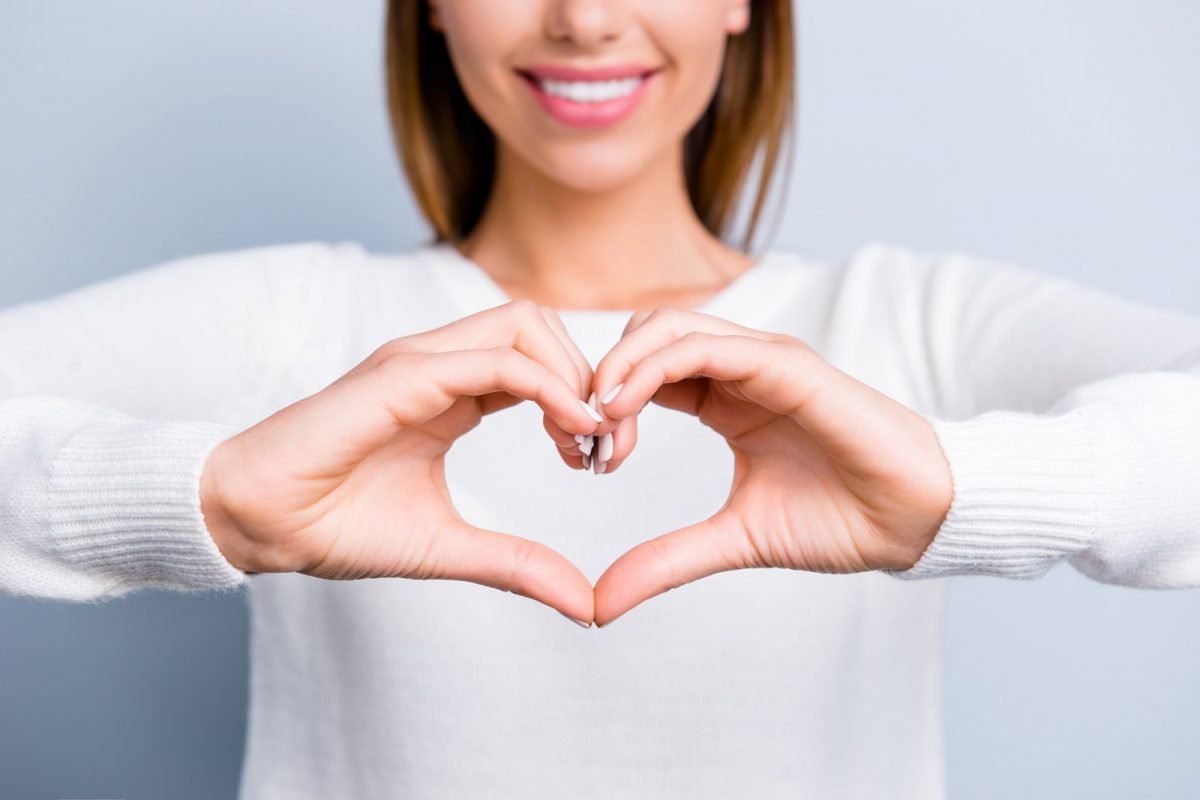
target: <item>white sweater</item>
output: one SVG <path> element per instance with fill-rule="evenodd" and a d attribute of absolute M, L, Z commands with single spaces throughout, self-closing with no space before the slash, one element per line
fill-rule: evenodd
<path fill-rule="evenodd" d="M 486 273 L 445 244 L 398 255 L 369 254 L 355 244 L 304 243 L 185 258 L 0 312 L 0 590 L 71 601 L 110 598 L 149 585 L 187 590 L 247 587 L 252 609 L 251 705 L 242 798 L 942 797 L 940 681 L 943 580 L 904 580 L 976 573 L 1032 579 L 1062 561 L 1099 581 L 1145 587 L 1200 586 L 1200 317 L 1148 306 L 1009 264 L 872 243 L 834 264 L 773 251 L 698 310 L 754 327 L 800 336 L 832 364 L 930 418 L 951 465 L 956 491 L 950 514 L 923 559 L 909 572 L 830 575 L 779 569 L 722 573 L 651 599 L 605 629 L 582 630 L 536 602 L 465 582 L 401 580 L 332 582 L 295 574 L 244 576 L 220 557 L 199 514 L 198 477 L 213 445 L 328 384 L 388 339 L 432 328 L 508 299 Z M 459 512 L 475 524 L 546 541 L 594 579 L 634 543 L 716 512 L 728 491 L 733 458 L 723 441 L 693 418 L 649 404 L 641 414 L 638 447 L 620 471 L 600 476 L 564 467 L 530 402 L 484 420 L 449 451 L 446 476 Z M 617 340 L 629 311 L 564 310 L 563 321 L 593 366 Z"/>

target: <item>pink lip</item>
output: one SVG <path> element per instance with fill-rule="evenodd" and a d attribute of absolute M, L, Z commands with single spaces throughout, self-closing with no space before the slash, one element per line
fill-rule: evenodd
<path fill-rule="evenodd" d="M 565 125 L 580 128 L 599 128 L 615 124 L 629 116 L 637 108 L 657 73 L 657 69 L 631 65 L 617 65 L 587 70 L 568 67 L 554 66 L 536 67 L 518 71 L 544 110 L 555 120 Z M 638 76 L 644 76 L 640 84 L 630 95 L 599 103 L 580 103 L 546 93 L 538 83 L 538 78 L 562 80 L 611 80 Z"/>

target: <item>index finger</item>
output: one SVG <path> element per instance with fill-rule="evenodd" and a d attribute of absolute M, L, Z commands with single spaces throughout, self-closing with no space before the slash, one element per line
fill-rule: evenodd
<path fill-rule="evenodd" d="M 624 378 L 636 363 L 690 332 L 708 333 L 715 335 L 740 335 L 771 341 L 781 340 L 780 335 L 751 328 L 714 316 L 689 310 L 663 307 L 650 312 L 636 312 L 630 319 L 618 343 L 601 359 L 593 374 L 593 384 L 603 404 L 611 400 L 612 391 L 623 382 Z"/>

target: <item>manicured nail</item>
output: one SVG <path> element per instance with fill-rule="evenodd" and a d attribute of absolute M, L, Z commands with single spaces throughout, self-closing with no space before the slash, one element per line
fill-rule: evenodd
<path fill-rule="evenodd" d="M 606 404 L 612 401 L 623 387 L 623 382 L 610 389 L 600 400 L 601 404 Z"/>
<path fill-rule="evenodd" d="M 579 619 L 571 617 L 563 612 L 559 612 L 561 615 L 584 628 L 591 628 L 591 622 L 586 621 Z"/>
<path fill-rule="evenodd" d="M 592 435 L 585 435 L 584 440 L 580 445 L 580 449 L 583 454 L 590 455 L 593 450 L 595 442 L 595 437 Z"/>
<path fill-rule="evenodd" d="M 611 459 L 614 447 L 613 437 L 613 433 L 609 432 L 601 437 L 598 443 L 597 455 L 601 460 L 606 462 Z"/>
<path fill-rule="evenodd" d="M 591 468 L 591 459 L 589 454 L 584 453 L 582 459 L 583 467 L 585 470 Z"/>
<path fill-rule="evenodd" d="M 588 414 L 597 422 L 603 422 L 603 418 L 593 406 L 581 400 L 578 400 Z M 593 391 L 592 398 L 596 397 Z"/>
<path fill-rule="evenodd" d="M 601 460 L 596 463 L 598 463 L 598 467 L 595 474 L 604 474 L 606 471 L 608 461 Z"/>
<path fill-rule="evenodd" d="M 576 443 L 582 445 L 585 435 L 579 434 L 574 435 L 574 439 Z"/>

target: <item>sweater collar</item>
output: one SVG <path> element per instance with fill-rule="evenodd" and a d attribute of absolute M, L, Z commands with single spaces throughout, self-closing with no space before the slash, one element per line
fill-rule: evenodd
<path fill-rule="evenodd" d="M 509 302 L 513 299 L 476 263 L 459 252 L 451 243 L 443 241 L 425 245 L 424 249 L 437 276 L 449 291 L 460 312 L 465 315 Z M 773 284 L 770 274 L 780 266 L 781 254 L 771 249 L 763 255 L 721 290 L 693 308 L 694 311 L 749 325 L 760 316 L 755 312 L 769 304 Z M 612 324 L 620 320 L 619 330 L 633 313 L 633 309 L 555 309 L 566 325 L 570 319 L 589 326 Z"/>

